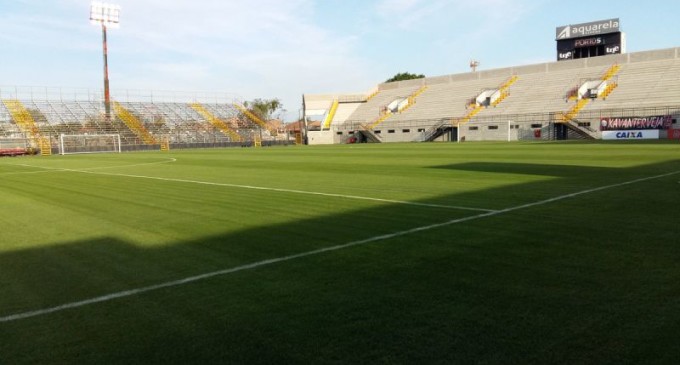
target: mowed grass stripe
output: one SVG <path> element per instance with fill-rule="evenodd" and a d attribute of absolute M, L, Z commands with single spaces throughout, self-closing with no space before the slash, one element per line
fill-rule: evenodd
<path fill-rule="evenodd" d="M 39 304 L 71 301 L 74 295 L 83 298 L 108 293 L 113 287 L 122 290 L 252 262 L 368 237 L 380 232 L 389 233 L 397 226 L 415 226 L 452 216 L 462 216 L 462 212 L 436 211 L 419 207 L 392 207 L 383 203 L 348 201 L 344 199 L 310 197 L 265 191 L 235 190 L 216 186 L 198 187 L 191 185 L 68 172 L 64 171 L 50 175 L 47 181 L 16 177 L 2 181 L 26 201 L 31 218 L 16 213 L 7 218 L 19 224 L 28 220 L 35 226 L 29 233 L 18 228 L 13 238 L 7 233 L 2 266 L 8 271 L 0 280 L 5 290 L 0 302 L 0 308 L 13 310 Z M 44 268 L 26 272 L 27 267 Z M 38 299 L 31 293 L 41 293 Z M 60 280 L 53 280 L 58 272 Z"/>
<path fill-rule="evenodd" d="M 594 229 L 589 240 L 570 229 L 593 209 L 568 198 L 553 206 L 543 206 L 515 214 L 494 216 L 488 221 L 457 226 L 454 232 L 435 230 L 420 233 L 418 239 L 404 237 L 383 243 L 317 257 L 295 263 L 238 274 L 225 281 L 196 283 L 187 291 L 161 291 L 155 295 L 57 315 L 54 321 L 29 320 L 23 328 L 39 328 L 31 343 L 45 349 L 55 359 L 84 358 L 94 361 L 131 361 L 144 355 L 147 362 L 190 361 L 214 362 L 228 360 L 241 362 L 278 361 L 286 360 L 327 362 L 336 357 L 352 362 L 389 356 L 411 362 L 449 361 L 524 362 L 574 362 L 584 355 L 599 362 L 658 351 L 663 357 L 672 354 L 674 347 L 662 341 L 626 348 L 591 341 L 605 336 L 625 343 L 638 341 L 640 332 L 612 333 L 608 323 L 597 318 L 625 318 L 626 326 L 649 327 L 649 317 L 633 318 L 629 314 L 652 305 L 665 315 L 673 315 L 673 305 L 658 306 L 647 296 L 638 299 L 627 294 L 631 283 L 642 285 L 635 273 L 617 278 L 621 270 L 629 270 L 623 262 L 603 267 L 602 256 L 618 257 L 616 241 L 628 236 L 619 232 L 605 248 L 594 239 L 601 233 Z M 655 187 L 652 183 L 644 187 L 630 187 L 589 197 L 599 208 L 611 203 L 613 197 Z M 558 218 L 566 228 L 557 232 L 553 229 L 538 229 L 532 223 L 537 212 L 544 216 L 563 212 Z M 10 356 L 29 349 L 15 338 L 9 352 Z M 63 340 L 51 338 L 50 333 L 64 327 L 71 329 Z M 28 351 L 27 358 L 45 361 L 45 352 Z M 105 338 L 122 346 L 111 352 L 107 343 L 92 338 Z M 669 330 L 652 323 L 661 341 Z M 610 302 L 623 296 L 629 299 L 614 306 Z M 489 225 L 508 229 L 489 231 Z M 667 267 L 672 259 L 656 262 Z M 571 216 L 564 210 L 579 207 Z M 636 249 L 632 240 L 625 250 Z M 611 209 L 621 209 L 624 204 L 614 204 Z M 564 242 L 558 237 L 570 231 Z M 53 345 L 68 340 L 69 346 Z M 4 327 L 13 332 L 15 324 Z M 616 220 L 601 223 L 617 224 Z"/>
<path fill-rule="evenodd" d="M 588 194 L 662 178 L 677 175 L 680 171 L 674 171 L 662 175 L 650 176 L 606 186 L 585 190 L 540 201 L 524 204 L 498 211 L 494 211 L 433 224 L 371 237 L 364 239 L 342 244 L 284 256 L 276 257 L 235 267 L 215 271 L 144 287 L 136 288 L 108 294 L 101 296 L 64 304 L 53 307 L 31 311 L 0 317 L 0 322 L 9 322 L 93 304 L 141 294 L 151 291 L 183 285 L 241 271 L 252 269 L 324 253 L 331 252 L 378 241 L 382 241 L 467 222 L 498 215 L 558 202 L 565 199 L 578 197 Z"/>
<path fill-rule="evenodd" d="M 8 363 L 138 362 L 335 363 L 387 362 L 410 363 L 573 363 L 577 362 L 616 363 L 663 362 L 680 356 L 671 340 L 679 322 L 677 251 L 673 230 L 658 227 L 673 227 L 678 198 L 676 175 L 655 181 L 640 183 L 451 227 L 445 227 L 346 250 L 232 274 L 228 279 L 200 281 L 179 290 L 168 290 L 5 324 L 0 332 L 0 355 Z M 228 172 L 245 181 L 252 172 L 252 184 L 267 181 L 284 186 L 325 186 L 332 175 L 337 186 L 353 185 L 362 175 L 351 168 L 356 159 L 358 165 L 383 165 L 368 184 L 404 194 L 409 187 L 390 177 L 404 175 L 416 182 L 416 171 L 433 196 L 445 200 L 521 204 L 526 198 L 587 188 L 678 170 L 677 145 L 561 145 L 469 144 L 462 146 L 436 144 L 351 148 L 265 149 L 256 152 L 227 150 L 172 152 L 186 164 L 179 168 L 147 167 L 145 174 L 209 179 Z M 75 240 L 2 251 L 0 260 L 0 287 L 4 309 L 16 312 L 107 291 L 186 273 L 206 272 L 222 263 L 263 257 L 314 242 L 371 233 L 376 230 L 397 231 L 417 219 L 433 220 L 425 210 L 366 203 L 346 207 L 332 199 L 323 199 L 319 218 L 257 226 L 228 235 L 160 244 L 135 230 L 99 239 L 74 233 Z M 85 217 L 65 209 L 79 190 L 105 200 L 106 193 L 125 194 L 122 180 L 79 176 L 76 180 L 56 180 L 61 190 L 72 184 L 73 190 L 49 200 L 51 180 L 15 196 L 15 184 L 37 184 L 33 179 L 0 181 L 0 194 L 12 201 L 13 212 L 0 212 L 1 221 L 20 216 L 0 234 L 29 235 L 42 229 L 39 223 L 28 229 L 30 206 L 44 202 L 55 210 L 38 217 L 60 216 L 48 225 L 65 224 L 67 234 Z M 171 202 L 201 210 L 194 198 L 210 198 L 210 194 L 169 187 Z M 161 203 L 161 194 L 153 198 L 157 184 L 128 182 L 141 190 L 128 199 Z M 246 195 L 241 202 L 247 206 L 268 203 L 286 212 L 286 203 L 272 202 L 271 194 Z M 79 157 L 68 161 L 72 168 L 96 166 L 97 161 Z M 133 219 L 154 210 L 123 209 L 116 214 Z M 338 173 L 317 173 L 320 158 L 328 158 L 329 169 Z M 132 161 L 161 154 L 124 154 L 116 157 Z M 290 158 L 300 167 L 289 175 L 281 165 Z M 230 167 L 239 158 L 253 162 L 251 167 Z M 50 165 L 56 160 L 38 158 L 29 160 Z M 119 168 L 121 173 L 140 173 L 134 168 Z M 559 172 L 563 166 L 573 166 L 567 175 Z M 213 207 L 205 215 L 224 214 Z M 42 191 L 39 198 L 32 197 L 31 189 Z M 490 189 L 470 190 L 477 183 Z M 400 171 L 399 159 L 404 157 L 406 167 Z M 131 244 L 124 236 L 131 235 L 138 241 Z M 158 218 L 173 220 L 174 212 Z M 446 179 L 466 184 L 445 184 Z"/>

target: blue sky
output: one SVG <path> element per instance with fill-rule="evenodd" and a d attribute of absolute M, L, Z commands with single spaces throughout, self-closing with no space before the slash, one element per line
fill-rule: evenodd
<path fill-rule="evenodd" d="M 121 28 L 109 31 L 109 63 L 112 95 L 121 95 L 127 90 L 163 90 L 235 93 L 245 100 L 276 97 L 282 100 L 289 121 L 297 116 L 302 93 L 365 92 L 398 72 L 420 73 L 430 76 L 467 72 L 470 58 L 480 60 L 480 70 L 555 60 L 555 26 L 620 17 L 622 30 L 627 33 L 628 52 L 680 46 L 680 28 L 677 24 L 680 2 L 664 0 L 639 1 L 467 0 L 284 0 L 118 0 L 113 2 L 121 6 Z M 85 0 L 0 0 L 0 86 L 37 86 L 102 89 L 101 31 L 88 21 L 90 1 Z"/>

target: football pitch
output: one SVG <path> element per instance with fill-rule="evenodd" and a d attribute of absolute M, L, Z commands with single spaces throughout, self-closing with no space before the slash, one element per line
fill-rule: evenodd
<path fill-rule="evenodd" d="M 680 197 L 680 144 L 676 143 L 535 143 L 389 144 L 189 150 L 162 152 L 0 158 L 0 364 L 199 363 L 423 363 L 574 364 L 677 363 L 680 354 Z"/>

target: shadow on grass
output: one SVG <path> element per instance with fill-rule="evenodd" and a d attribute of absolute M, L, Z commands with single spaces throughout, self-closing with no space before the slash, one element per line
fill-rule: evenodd
<path fill-rule="evenodd" d="M 586 196 L 562 216 L 584 217 L 605 202 L 612 210 L 598 216 L 598 226 L 565 223 L 536 231 L 535 221 L 523 222 L 526 217 L 497 216 L 482 224 L 470 223 L 402 236 L 378 243 L 274 264 L 183 285 L 7 323 L 0 323 L 0 361 L 4 363 L 218 363 L 351 362 L 392 363 L 474 362 L 571 363 L 575 362 L 622 363 L 651 358 L 661 362 L 680 354 L 672 342 L 680 323 L 680 270 L 677 266 L 680 252 L 667 231 L 643 227 L 643 232 L 616 231 L 616 225 L 631 221 L 653 201 L 659 227 L 675 225 L 673 214 L 680 194 L 675 183 L 675 191 L 661 192 L 634 186 L 620 188 L 638 195 L 621 202 Z M 399 205 L 387 205 L 344 214 L 146 248 L 110 237 L 0 254 L 0 316 L 34 310 L 312 250 L 476 214 Z M 680 169 L 678 160 L 666 163 L 625 169 L 606 169 L 517 164 L 462 164 L 435 168 L 555 176 L 561 179 L 524 185 L 523 191 L 561 191 L 573 185 L 587 185 L 593 179 L 613 183 L 632 177 L 647 177 Z M 483 201 L 485 196 L 516 196 L 517 186 L 440 198 Z M 658 246 L 640 249 L 639 238 Z"/>
<path fill-rule="evenodd" d="M 478 172 L 501 173 L 528 175 L 545 176 L 567 178 L 586 178 L 603 174 L 608 174 L 621 169 L 594 167 L 563 165 L 530 164 L 512 163 L 506 163 L 477 162 L 473 163 L 468 163 L 438 166 L 432 168 L 441 169 Z"/>

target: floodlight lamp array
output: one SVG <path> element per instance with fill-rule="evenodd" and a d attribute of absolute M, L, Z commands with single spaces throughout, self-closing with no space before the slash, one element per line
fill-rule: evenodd
<path fill-rule="evenodd" d="M 90 15 L 90 19 L 91 23 L 97 25 L 101 24 L 107 27 L 112 28 L 118 28 L 120 20 L 120 6 L 108 3 L 93 1 L 91 4 Z"/>

